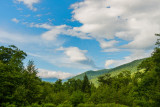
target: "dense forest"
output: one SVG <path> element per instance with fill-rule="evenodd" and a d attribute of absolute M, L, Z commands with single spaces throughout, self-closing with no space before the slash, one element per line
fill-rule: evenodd
<path fill-rule="evenodd" d="M 151 57 L 145 59 L 137 68 L 137 72 L 131 75 L 131 71 L 123 71 L 116 75 L 111 75 L 110 73 L 106 73 L 106 74 L 98 77 L 99 86 L 95 87 L 93 83 L 91 83 L 86 75 L 84 75 L 83 80 L 73 78 L 63 83 L 60 79 L 54 83 L 44 82 L 36 75 L 38 71 L 34 65 L 34 61 L 29 61 L 27 67 L 24 66 L 23 61 L 26 58 L 27 54 L 13 45 L 7 47 L 1 46 L 0 49 L 0 106 L 3 107 L 63 107 L 125 107 L 130 106 L 137 107 L 135 106 L 146 107 L 158 107 L 160 104 L 160 39 L 158 39 L 156 43 L 156 47 L 152 53 Z M 156 36 L 160 37 L 160 34 L 156 34 Z"/>

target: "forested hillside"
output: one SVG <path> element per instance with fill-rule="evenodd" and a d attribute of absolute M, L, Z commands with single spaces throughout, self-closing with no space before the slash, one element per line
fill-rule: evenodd
<path fill-rule="evenodd" d="M 117 74 L 112 76 L 111 73 L 107 73 L 98 77 L 99 86 L 95 87 L 93 83 L 91 83 L 86 75 L 84 75 L 83 80 L 73 78 L 63 83 L 60 79 L 54 83 L 44 82 L 36 75 L 38 71 L 35 67 L 33 61 L 29 61 L 27 67 L 23 66 L 23 61 L 27 55 L 27 54 L 13 45 L 8 47 L 1 46 L 0 49 L 0 107 L 129 107 L 159 107 L 160 103 L 160 39 L 158 39 L 156 43 L 156 47 L 154 51 L 150 57 L 145 59 L 139 64 L 137 72 L 131 75 L 132 71 L 121 69 L 121 67 L 114 69 Z M 116 71 L 117 69 L 124 70 L 121 72 Z M 160 34 L 155 34 L 159 37 L 160 37 Z M 127 67 L 132 65 L 123 65 Z M 140 71 L 143 70 L 143 72 Z"/>
<path fill-rule="evenodd" d="M 89 80 L 97 86 L 98 84 L 98 77 L 102 75 L 106 75 L 104 74 L 109 73 L 113 76 L 114 76 L 120 73 L 121 72 L 127 70 L 132 72 L 130 73 L 133 73 L 137 71 L 137 69 L 138 65 L 145 59 L 138 59 L 140 60 L 136 60 L 126 64 L 124 64 L 120 66 L 110 69 L 105 69 L 94 71 L 88 71 L 78 75 L 72 78 L 77 79 L 83 80 L 84 75 L 87 75 Z"/>
<path fill-rule="evenodd" d="M 87 75 L 89 80 L 103 74 L 109 72 L 109 69 L 101 69 L 103 70 L 93 71 L 87 71 L 72 78 L 77 79 L 83 80 L 83 78 L 86 74 Z"/>
<path fill-rule="evenodd" d="M 136 72 L 137 72 L 137 68 L 142 61 L 146 59 L 138 59 L 140 60 L 136 60 L 126 64 L 113 68 L 107 71 L 109 72 L 106 72 L 112 75 L 110 76 L 115 76 L 124 71 L 130 71 L 131 73 L 132 74 Z M 98 77 L 101 76 L 105 75 L 107 73 L 104 73 L 104 74 L 96 76 L 90 80 L 93 84 L 94 83 L 95 86 L 98 86 Z"/>

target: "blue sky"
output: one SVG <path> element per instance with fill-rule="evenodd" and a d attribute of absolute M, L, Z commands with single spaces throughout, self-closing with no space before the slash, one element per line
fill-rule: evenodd
<path fill-rule="evenodd" d="M 88 70 L 95 70 L 114 67 L 122 64 L 127 63 L 140 58 L 148 57 L 153 50 L 156 39 L 157 38 L 153 35 L 160 32 L 160 12 L 159 14 L 160 6 L 159 7 L 160 1 L 156 0 L 145 0 L 146 2 L 141 1 L 137 0 L 90 0 L 0 0 L 0 45 L 8 46 L 9 45 L 15 45 L 22 50 L 24 50 L 28 55 L 25 61 L 25 65 L 29 60 L 34 60 L 36 67 L 40 69 L 38 75 L 43 78 L 58 78 L 65 79 L 74 75 L 84 72 Z"/>

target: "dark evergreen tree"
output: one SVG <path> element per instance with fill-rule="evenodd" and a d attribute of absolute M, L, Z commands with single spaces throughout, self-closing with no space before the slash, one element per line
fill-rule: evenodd
<path fill-rule="evenodd" d="M 85 74 L 82 84 L 82 92 L 89 93 L 91 93 L 91 85 L 89 80 L 88 79 L 87 75 Z"/>

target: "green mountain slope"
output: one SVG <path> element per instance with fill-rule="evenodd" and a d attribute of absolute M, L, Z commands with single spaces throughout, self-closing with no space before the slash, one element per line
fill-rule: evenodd
<path fill-rule="evenodd" d="M 109 74 L 110 72 L 112 76 L 113 76 L 121 72 L 122 71 L 128 70 L 132 72 L 130 73 L 133 73 L 137 71 L 137 68 L 139 65 L 144 59 L 138 59 L 140 60 L 135 60 L 129 63 L 121 65 L 121 66 L 116 67 L 109 70 Z"/>
<path fill-rule="evenodd" d="M 91 79 L 103 74 L 108 72 L 110 70 L 108 69 L 101 69 L 103 70 L 93 71 L 87 71 L 72 78 L 77 79 L 81 79 L 82 80 L 85 74 L 87 75 L 89 80 L 91 80 Z"/>
<path fill-rule="evenodd" d="M 97 78 L 98 80 L 98 76 L 103 75 L 106 73 L 111 73 L 112 76 L 119 74 L 121 71 L 128 70 L 132 72 L 130 73 L 133 73 L 137 71 L 137 66 L 145 59 L 138 59 L 140 60 L 136 60 L 126 64 L 124 64 L 120 66 L 110 69 L 105 69 L 94 71 L 88 71 L 78 75 L 72 78 L 77 79 L 81 79 L 82 80 L 85 74 L 88 76 L 89 80 L 95 84 L 97 84 L 98 83 Z"/>
<path fill-rule="evenodd" d="M 138 59 L 140 60 L 136 60 L 126 64 L 124 64 L 120 66 L 110 69 L 109 69 L 107 73 L 110 73 L 112 77 L 113 76 L 120 74 L 119 73 L 126 70 L 131 71 L 131 75 L 132 74 L 137 71 L 137 69 L 138 65 L 145 59 Z M 93 78 L 89 80 L 97 86 L 98 84 L 98 77 L 102 75 L 97 75 L 99 76 L 96 76 Z M 103 75 L 106 73 L 102 74 Z"/>

